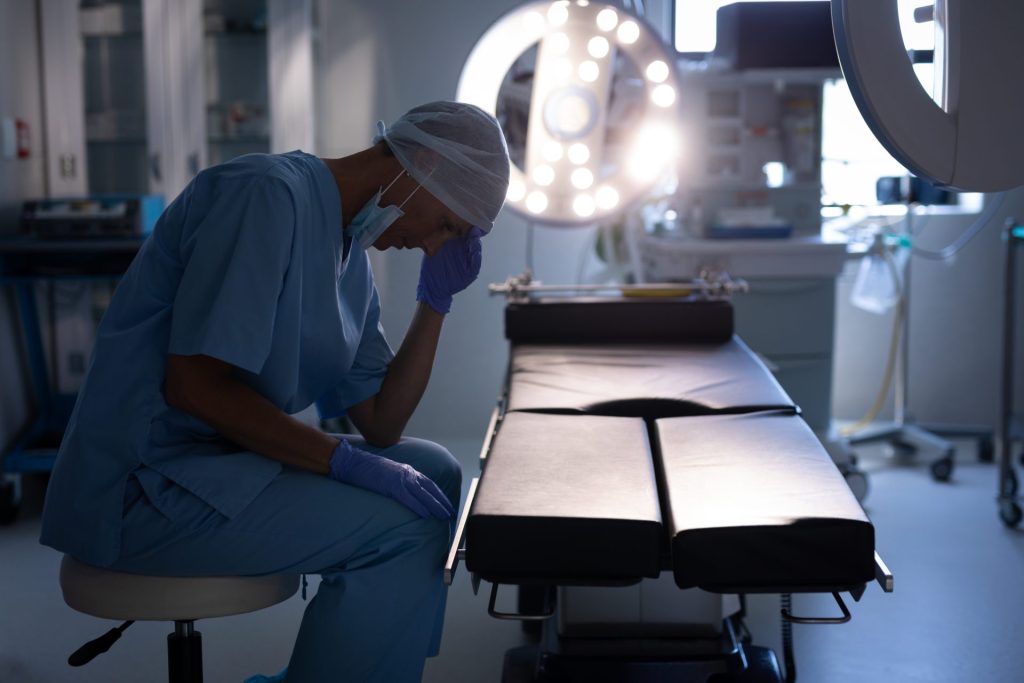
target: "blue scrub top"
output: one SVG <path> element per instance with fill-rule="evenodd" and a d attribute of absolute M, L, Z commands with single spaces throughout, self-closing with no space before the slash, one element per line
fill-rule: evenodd
<path fill-rule="evenodd" d="M 282 469 L 278 462 L 232 444 L 203 422 L 166 404 L 163 392 L 167 354 L 213 356 L 238 368 L 241 379 L 286 413 L 295 413 L 316 402 L 323 417 L 335 416 L 377 393 L 393 355 L 381 329 L 379 301 L 367 255 L 357 243 L 343 246 L 340 197 L 333 176 L 319 158 L 298 151 L 279 155 L 247 155 L 201 172 L 166 210 L 124 276 L 99 327 L 91 364 L 70 420 L 49 485 L 44 512 L 41 542 L 92 564 L 108 565 L 118 558 L 125 485 L 130 474 L 137 477 L 148 497 L 171 519 L 185 514 L 186 498 L 197 497 L 224 516 L 233 517 L 243 510 Z"/>

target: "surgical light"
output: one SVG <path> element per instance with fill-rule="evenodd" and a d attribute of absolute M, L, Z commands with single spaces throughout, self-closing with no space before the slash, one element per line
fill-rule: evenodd
<path fill-rule="evenodd" d="M 668 64 L 661 60 L 654 60 L 647 67 L 645 73 L 648 80 L 654 83 L 662 83 L 668 78 L 669 72 Z"/>
<path fill-rule="evenodd" d="M 610 46 L 608 40 L 602 36 L 595 36 L 588 41 L 587 46 L 588 51 L 591 56 L 597 59 L 602 58 L 609 54 Z"/>
<path fill-rule="evenodd" d="M 546 22 L 543 16 L 538 11 L 529 11 L 523 17 L 523 26 L 528 33 L 533 33 L 544 30 Z"/>
<path fill-rule="evenodd" d="M 542 191 L 532 191 L 526 198 L 526 204 L 527 208 L 531 213 L 538 214 L 542 213 L 548 207 L 548 198 Z"/>
<path fill-rule="evenodd" d="M 613 9 L 607 8 L 600 11 L 597 16 L 596 22 L 599 29 L 606 32 L 613 30 L 618 23 L 618 13 Z"/>
<path fill-rule="evenodd" d="M 640 199 L 677 156 L 664 148 L 666 137 L 652 144 L 649 130 L 675 130 L 678 126 L 681 93 L 673 56 L 653 29 L 625 9 L 600 0 L 582 1 L 528 0 L 498 20 L 478 41 L 472 50 L 460 77 L 456 99 L 474 104 L 492 114 L 507 112 L 502 120 L 515 161 L 511 166 L 507 206 L 535 221 L 551 224 L 580 224 L 600 220 Z M 513 89 L 508 76 L 522 59 L 532 61 L 532 76 L 523 94 L 520 80 Z M 630 118 L 627 127 L 620 111 L 609 108 L 621 91 L 637 94 L 625 104 Z M 643 78 L 624 91 L 620 86 L 635 73 Z M 629 138 L 627 131 L 649 131 Z M 615 136 L 606 126 L 617 126 Z M 513 126 L 513 116 L 522 118 Z"/>
<path fill-rule="evenodd" d="M 549 97 L 543 106 L 543 116 L 545 127 L 551 135 L 560 140 L 574 140 L 588 134 L 596 123 L 598 114 L 598 105 L 591 91 L 580 88 L 564 88 Z"/>
<path fill-rule="evenodd" d="M 577 165 L 586 164 L 590 157 L 590 150 L 584 143 L 575 143 L 569 147 L 567 154 L 569 161 Z"/>
<path fill-rule="evenodd" d="M 544 145 L 542 153 L 545 160 L 552 163 L 560 161 L 564 154 L 564 150 L 563 145 L 555 141 L 547 141 Z"/>
<path fill-rule="evenodd" d="M 567 20 L 569 15 L 568 8 L 568 2 L 560 1 L 552 4 L 547 13 L 548 20 L 552 26 L 562 26 Z"/>
<path fill-rule="evenodd" d="M 596 81 L 600 73 L 597 63 L 593 61 L 588 60 L 581 63 L 578 70 L 579 75 L 581 79 L 586 82 L 592 82 Z"/>
<path fill-rule="evenodd" d="M 555 174 L 554 170 L 551 166 L 544 164 L 537 166 L 533 171 L 533 179 L 538 185 L 545 186 L 551 185 L 555 178 Z"/>
<path fill-rule="evenodd" d="M 655 87 L 651 93 L 651 99 L 658 107 L 669 107 L 675 102 L 675 92 L 673 88 L 666 84 L 662 84 Z"/>
<path fill-rule="evenodd" d="M 569 49 L 570 45 L 570 41 L 567 35 L 563 32 L 558 32 L 549 35 L 546 40 L 548 48 L 555 54 L 565 54 Z"/>
<path fill-rule="evenodd" d="M 576 197 L 573 202 L 573 209 L 577 215 L 584 218 L 593 215 L 595 208 L 595 203 L 593 198 L 589 195 L 581 194 Z"/>
<path fill-rule="evenodd" d="M 613 188 L 607 185 L 598 189 L 596 196 L 596 202 L 598 207 L 603 210 L 611 210 L 618 204 L 619 198 L 618 192 Z"/>
<path fill-rule="evenodd" d="M 676 155 L 678 142 L 675 133 L 671 128 L 661 125 L 652 125 L 642 129 L 636 137 L 629 161 L 629 172 L 636 179 L 642 182 L 650 182 L 657 178 L 674 159 Z"/>
<path fill-rule="evenodd" d="M 547 64 L 551 73 L 556 80 L 563 82 L 567 81 L 572 74 L 573 70 L 572 62 L 566 58 L 561 58 Z"/>
<path fill-rule="evenodd" d="M 517 178 L 510 180 L 506 196 L 507 201 L 515 203 L 522 201 L 526 194 L 526 187 L 524 183 Z"/>
<path fill-rule="evenodd" d="M 618 27 L 617 35 L 620 42 L 627 45 L 635 43 L 639 37 L 640 33 L 639 25 L 633 21 L 625 21 Z"/>
<path fill-rule="evenodd" d="M 581 167 L 574 170 L 571 175 L 571 181 L 574 187 L 581 190 L 589 188 L 593 183 L 594 179 L 593 174 L 588 168 Z"/>

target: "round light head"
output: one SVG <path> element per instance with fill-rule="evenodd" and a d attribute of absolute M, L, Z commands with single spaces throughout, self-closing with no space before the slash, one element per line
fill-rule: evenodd
<path fill-rule="evenodd" d="M 629 20 L 622 23 L 617 30 L 618 39 L 621 44 L 628 45 L 635 43 L 638 39 L 640 35 L 640 29 L 638 24 L 634 20 Z"/>
<path fill-rule="evenodd" d="M 476 43 L 461 73 L 456 99 L 476 105 L 498 117 L 505 129 L 513 160 L 506 205 L 534 221 L 552 224 L 587 224 L 623 210 L 650 190 L 676 157 L 663 146 L 664 139 L 649 131 L 678 130 L 679 83 L 673 55 L 650 26 L 618 6 L 594 0 L 529 1 L 500 18 Z M 639 77 L 643 94 L 629 103 L 630 126 L 608 118 L 617 114 L 607 107 L 622 80 Z M 531 49 L 535 50 L 529 83 L 510 78 L 514 64 Z M 618 134 L 611 136 L 606 126 L 618 125 Z M 623 132 L 643 132 L 624 137 Z"/>

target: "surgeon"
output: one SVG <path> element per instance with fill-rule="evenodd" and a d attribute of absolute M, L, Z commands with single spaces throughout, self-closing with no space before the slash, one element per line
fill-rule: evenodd
<path fill-rule="evenodd" d="M 473 105 L 435 101 L 415 108 L 376 135 L 372 147 L 343 158 L 323 159 L 301 152 L 244 156 L 201 172 L 168 207 L 125 275 L 98 330 L 94 354 L 54 468 L 45 505 L 41 542 L 93 565 L 128 572 L 168 576 L 320 573 L 323 581 L 306 609 L 287 669 L 267 681 L 420 681 L 425 658 L 438 652 L 444 608 L 442 568 L 460 495 L 461 473 L 456 460 L 440 445 L 402 435 L 426 388 L 444 319 L 455 295 L 475 281 L 481 264 L 481 237 L 489 231 L 506 195 L 510 167 L 504 137 L 495 119 Z M 416 309 L 397 354 L 392 352 L 380 326 L 380 307 L 367 250 L 422 249 Z M 347 414 L 362 436 L 326 434 L 290 416 L 315 403 L 323 418 Z"/>

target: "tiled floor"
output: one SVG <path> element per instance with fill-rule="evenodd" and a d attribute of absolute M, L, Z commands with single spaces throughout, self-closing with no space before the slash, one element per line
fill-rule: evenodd
<path fill-rule="evenodd" d="M 886 595 L 873 584 L 860 603 L 852 604 L 853 622 L 842 626 L 797 626 L 795 632 L 799 681 L 833 683 L 890 682 L 1014 682 L 1024 680 L 1024 532 L 1006 530 L 995 513 L 995 466 L 976 463 L 969 443 L 964 446 L 951 484 L 934 484 L 923 465 L 894 467 L 876 447 L 861 459 L 870 474 L 871 493 L 864 503 L 877 528 L 877 547 L 896 576 L 896 592 Z M 136 624 L 110 651 L 82 669 L 69 669 L 64 660 L 73 649 L 110 628 L 111 624 L 73 612 L 62 603 L 57 585 L 58 554 L 37 544 L 40 491 L 30 485 L 20 519 L 13 527 L 0 528 L 0 683 L 120 682 L 165 680 L 165 624 Z M 207 682 L 238 682 L 253 672 L 276 672 L 286 660 L 304 605 L 299 597 L 255 614 L 201 622 Z M 503 652 L 524 642 L 518 623 L 495 621 L 486 615 L 486 595 L 473 596 L 468 575 L 462 573 L 452 591 L 441 657 L 429 661 L 424 681 L 431 682 L 499 682 Z M 751 601 L 750 627 L 756 643 L 778 648 L 778 598 L 761 596 Z M 836 611 L 830 597 L 797 596 L 793 611 L 828 614 Z M 475 444 L 451 447 L 463 461 L 467 476 L 476 472 Z"/>

